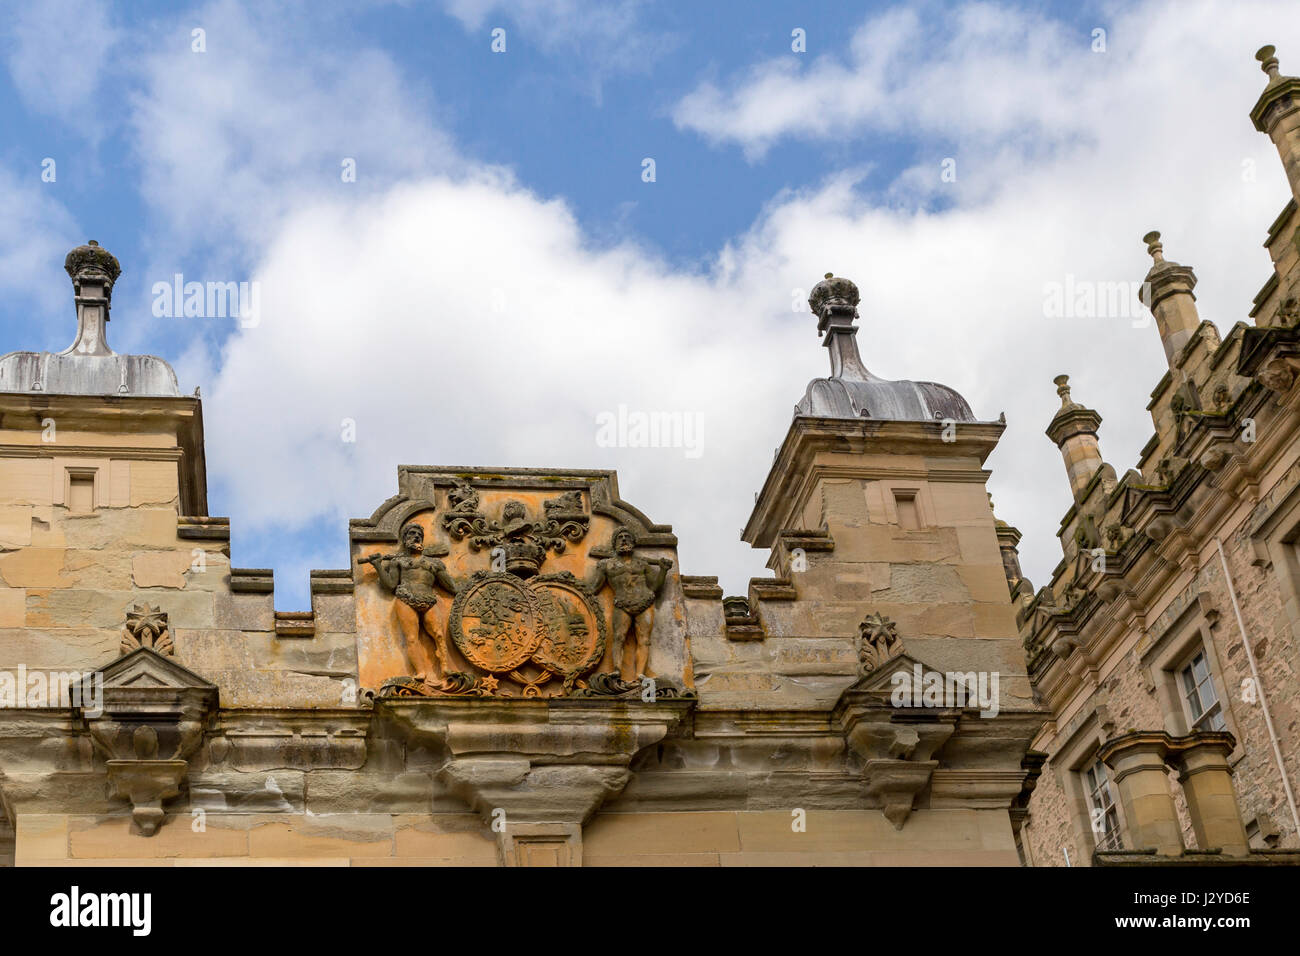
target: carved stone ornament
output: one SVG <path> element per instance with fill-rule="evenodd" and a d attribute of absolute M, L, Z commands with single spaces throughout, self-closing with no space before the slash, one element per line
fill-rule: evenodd
<path fill-rule="evenodd" d="M 580 542 L 586 535 L 590 521 L 579 492 L 572 491 L 543 502 L 543 516 L 537 520 L 530 519 L 522 501 L 507 501 L 498 520 L 481 512 L 478 492 L 464 480 L 459 480 L 448 494 L 449 509 L 441 516 L 442 527 L 456 540 L 465 540 L 472 551 L 501 548 L 504 554 L 506 572 L 522 577 L 530 577 L 538 572 L 548 552 L 563 553 L 568 543 Z"/>
<path fill-rule="evenodd" d="M 858 645 L 859 675 L 865 676 L 871 673 L 883 663 L 902 652 L 902 643 L 897 633 L 897 625 L 892 620 L 877 613 L 873 613 L 864 618 L 859 627 Z"/>
<path fill-rule="evenodd" d="M 119 652 L 124 655 L 143 647 L 151 649 L 163 656 L 174 656 L 175 650 L 168 626 L 168 615 L 157 607 L 150 606 L 146 603 L 136 603 L 127 613 Z"/>
<path fill-rule="evenodd" d="M 1295 377 L 1294 372 L 1284 361 L 1274 360 L 1256 374 L 1257 381 L 1266 388 L 1277 393 L 1286 393 L 1290 389 Z"/>
<path fill-rule="evenodd" d="M 635 556 L 636 534 L 626 527 L 615 527 L 608 548 L 591 550 L 595 565 L 584 580 L 569 571 L 541 573 L 549 554 L 560 554 L 586 536 L 591 520 L 581 491 L 568 491 L 542 502 L 542 515 L 530 514 L 525 502 L 513 499 L 485 504 L 478 488 L 458 477 L 446 495 L 447 506 L 436 522 L 453 542 L 462 542 L 472 553 L 492 549 L 490 567 L 455 581 L 435 554 L 446 555 L 447 548 L 424 547 L 424 527 L 409 520 L 399 533 L 405 551 L 365 556 L 360 563 L 374 565 L 381 586 L 417 613 L 405 616 L 408 670 L 381 683 L 376 697 L 495 697 L 664 698 L 690 695 L 670 679 L 646 677 L 656 601 L 672 563 L 665 558 L 647 559 Z M 408 647 L 426 634 L 433 672 L 416 673 Z M 433 612 L 439 589 L 454 596 L 444 620 Z M 608 586 L 614 608 L 608 617 L 597 595 Z M 607 656 L 612 660 L 612 672 L 594 673 Z"/>
<path fill-rule="evenodd" d="M 165 818 L 164 801 L 180 794 L 188 769 L 188 760 L 201 744 L 205 728 L 218 706 L 218 688 L 150 647 L 139 647 L 87 678 L 83 685 L 83 699 L 98 699 L 98 706 L 82 711 L 93 746 L 105 762 L 111 794 L 130 801 L 133 820 L 143 835 L 152 837 Z"/>

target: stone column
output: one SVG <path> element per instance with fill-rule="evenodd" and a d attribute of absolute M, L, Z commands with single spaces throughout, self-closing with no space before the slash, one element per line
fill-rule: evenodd
<path fill-rule="evenodd" d="M 1108 741 L 1100 748 L 1099 756 L 1112 771 L 1124 813 L 1127 832 L 1134 849 L 1155 848 L 1160 855 L 1177 856 L 1184 851 L 1179 823 L 1167 778 L 1166 760 L 1173 739 L 1163 732 L 1132 732 Z"/>
<path fill-rule="evenodd" d="M 1228 758 L 1235 746 L 1235 740 L 1230 733 L 1218 732 L 1198 732 L 1174 740 L 1170 756 L 1171 763 L 1179 773 L 1179 781 L 1184 791 L 1197 842 L 1201 850 L 1219 848 L 1226 854 L 1244 856 L 1249 853 L 1249 843 L 1240 815 Z"/>

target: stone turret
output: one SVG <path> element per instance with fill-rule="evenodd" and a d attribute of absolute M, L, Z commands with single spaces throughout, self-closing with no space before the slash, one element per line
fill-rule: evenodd
<path fill-rule="evenodd" d="M 1153 312 L 1168 362 L 1172 368 L 1179 352 L 1199 326 L 1201 321 L 1196 307 L 1193 293 L 1197 280 L 1192 268 L 1165 259 L 1159 231 L 1150 231 L 1142 238 L 1154 263 L 1146 276 L 1141 295 L 1143 303 Z"/>
<path fill-rule="evenodd" d="M 1103 462 L 1096 433 L 1102 420 L 1096 411 L 1071 400 L 1068 375 L 1059 375 L 1054 379 L 1062 404 L 1046 430 L 1046 434 L 1059 448 L 1063 457 L 1072 493 L 1076 501 L 1080 499 Z"/>
<path fill-rule="evenodd" d="M 1293 196 L 1300 202 L 1300 78 L 1281 75 L 1274 47 L 1267 44 L 1255 54 L 1269 80 L 1250 115 L 1257 130 L 1266 133 L 1273 141 L 1281 158 Z"/>

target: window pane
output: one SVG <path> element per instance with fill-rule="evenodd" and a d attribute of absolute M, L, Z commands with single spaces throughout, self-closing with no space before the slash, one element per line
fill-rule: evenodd
<path fill-rule="evenodd" d="M 1203 652 L 1195 656 L 1192 662 L 1192 669 L 1198 683 L 1199 683 L 1208 677 L 1208 668 L 1206 659 Z"/>

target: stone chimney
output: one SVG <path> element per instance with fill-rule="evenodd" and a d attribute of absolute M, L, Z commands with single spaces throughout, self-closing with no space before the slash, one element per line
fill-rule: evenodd
<path fill-rule="evenodd" d="M 1062 404 L 1046 430 L 1046 434 L 1061 450 L 1073 496 L 1078 501 L 1103 462 L 1096 433 L 1102 420 L 1098 412 L 1071 401 L 1067 375 L 1059 375 L 1054 379 Z"/>
<path fill-rule="evenodd" d="M 1300 202 L 1300 78 L 1284 76 L 1279 73 L 1279 63 L 1273 46 L 1267 44 L 1255 54 L 1269 80 L 1250 115 L 1256 129 L 1268 135 L 1274 143 L 1280 155 L 1293 196 Z"/>
<path fill-rule="evenodd" d="M 1193 292 L 1197 281 L 1192 268 L 1165 259 L 1159 231 L 1151 231 L 1142 238 L 1153 261 L 1142 288 L 1141 295 L 1142 301 L 1154 314 L 1169 365 L 1173 368 L 1178 353 L 1201 324 Z"/>

